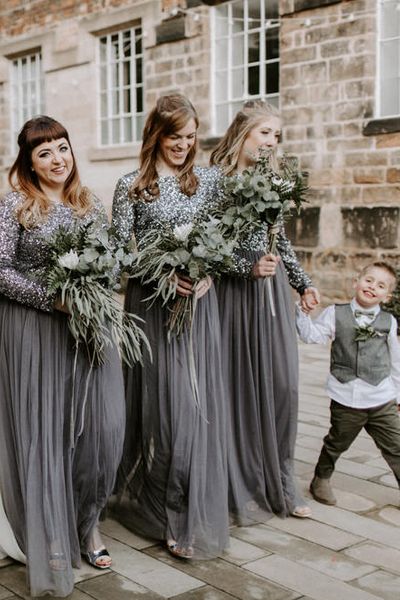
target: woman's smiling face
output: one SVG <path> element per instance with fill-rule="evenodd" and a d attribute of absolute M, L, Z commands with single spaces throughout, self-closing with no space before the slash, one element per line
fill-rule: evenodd
<path fill-rule="evenodd" d="M 73 168 L 74 161 L 69 143 L 64 137 L 50 142 L 44 142 L 33 149 L 31 156 L 32 167 L 36 174 L 41 188 L 62 189 Z"/>
<path fill-rule="evenodd" d="M 160 161 L 164 162 L 167 167 L 173 171 L 178 171 L 184 164 L 190 150 L 194 145 L 196 141 L 196 135 L 197 129 L 195 121 L 192 117 L 183 128 L 170 135 L 162 137 L 159 143 L 159 157 Z"/>

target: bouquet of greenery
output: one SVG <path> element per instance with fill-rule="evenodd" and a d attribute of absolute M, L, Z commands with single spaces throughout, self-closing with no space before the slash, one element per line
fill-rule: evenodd
<path fill-rule="evenodd" d="M 299 212 L 302 205 L 306 200 L 305 196 L 308 189 L 306 182 L 306 175 L 298 170 L 296 160 L 285 155 L 281 158 L 278 172 L 271 166 L 271 150 L 261 148 L 259 154 L 253 165 L 244 170 L 242 174 L 226 177 L 223 186 L 224 200 L 222 204 L 222 213 L 221 218 L 226 234 L 237 239 L 263 224 L 267 225 L 266 253 L 275 254 L 278 236 L 283 221 L 291 215 L 293 207 Z M 265 285 L 269 286 L 271 309 L 273 316 L 275 313 L 269 279 L 267 277 Z"/>
<path fill-rule="evenodd" d="M 232 264 L 232 255 L 235 242 L 225 238 L 221 230 L 221 223 L 216 219 L 210 218 L 206 221 L 199 221 L 181 225 L 162 232 L 150 231 L 141 241 L 142 249 L 137 252 L 134 268 L 134 277 L 140 278 L 143 284 L 150 284 L 154 286 L 154 291 L 147 300 L 152 301 L 159 297 L 169 306 L 170 315 L 167 323 L 169 339 L 174 332 L 178 337 L 187 325 L 191 325 L 197 302 L 197 298 L 195 293 L 187 297 L 177 296 L 177 275 L 189 278 L 192 282 L 194 291 L 199 281 L 210 275 L 214 276 L 228 270 Z"/>
<path fill-rule="evenodd" d="M 206 221 L 198 221 L 180 225 L 162 232 L 150 231 L 141 241 L 134 265 L 133 277 L 139 278 L 143 284 L 153 286 L 154 292 L 146 299 L 152 303 L 159 297 L 164 305 L 168 305 L 169 313 L 167 324 L 169 342 L 173 334 L 179 336 L 187 326 L 189 330 L 189 368 L 191 385 L 196 406 L 200 406 L 198 386 L 193 347 L 193 321 L 197 304 L 196 285 L 203 279 L 211 275 L 216 276 L 232 267 L 232 255 L 235 242 L 226 239 L 221 232 L 221 223 L 216 219 L 211 218 Z M 177 275 L 191 279 L 193 292 L 190 296 L 177 296 Z"/>
<path fill-rule="evenodd" d="M 260 149 L 259 155 L 253 166 L 244 170 L 240 177 L 236 175 L 225 178 L 223 189 L 225 199 L 222 223 L 236 237 L 240 238 L 240 236 L 252 229 L 257 228 L 262 224 L 266 224 L 268 228 L 268 245 L 265 251 L 275 253 L 277 237 L 282 221 L 292 214 L 293 207 L 299 211 L 302 205 L 306 201 L 305 196 L 308 189 L 306 182 L 305 174 L 296 169 L 296 160 L 285 155 L 280 159 L 280 170 L 278 174 L 271 166 L 271 151 L 267 149 Z"/>
<path fill-rule="evenodd" d="M 104 224 L 94 221 L 84 225 L 76 223 L 72 228 L 59 227 L 50 241 L 50 263 L 47 274 L 48 291 L 59 296 L 68 311 L 68 324 L 77 348 L 83 346 L 88 354 L 92 366 L 103 364 L 105 348 L 114 343 L 119 347 L 122 359 L 131 366 L 137 361 L 141 362 L 143 345 L 150 351 L 149 343 L 143 331 L 137 324 L 141 319 L 132 314 L 125 312 L 113 293 L 116 288 L 116 276 L 124 268 L 128 268 L 135 258 L 128 248 L 117 247 Z"/>

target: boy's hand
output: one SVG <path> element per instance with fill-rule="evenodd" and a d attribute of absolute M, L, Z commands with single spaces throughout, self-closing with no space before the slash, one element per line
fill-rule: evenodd
<path fill-rule="evenodd" d="M 318 290 L 314 287 L 307 287 L 304 291 L 300 299 L 300 306 L 302 311 L 308 314 L 320 303 L 320 295 Z"/>

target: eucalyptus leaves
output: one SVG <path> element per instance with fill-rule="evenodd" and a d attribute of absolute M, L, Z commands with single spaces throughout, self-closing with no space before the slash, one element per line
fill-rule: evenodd
<path fill-rule="evenodd" d="M 362 325 L 355 327 L 355 342 L 364 342 L 370 339 L 377 337 L 384 337 L 385 333 L 377 331 L 372 325 Z"/>
<path fill-rule="evenodd" d="M 239 238 L 253 228 L 257 228 L 264 224 L 268 225 L 268 239 L 266 251 L 275 253 L 277 236 L 282 221 L 291 214 L 293 208 L 300 210 L 302 204 L 306 201 L 305 196 L 308 188 L 305 182 L 305 175 L 296 168 L 295 161 L 287 156 L 283 156 L 280 162 L 280 169 L 278 174 L 271 166 L 271 151 L 267 149 L 260 149 L 259 155 L 253 166 L 249 167 L 241 174 L 225 178 L 223 189 L 225 198 L 221 219 L 223 224 L 233 236 Z"/>
<path fill-rule="evenodd" d="M 232 257 L 235 241 L 227 239 L 223 234 L 223 229 L 219 220 L 212 218 L 208 220 L 188 223 L 164 230 L 160 233 L 156 231 L 151 231 L 141 239 L 141 249 L 137 254 L 132 276 L 141 280 L 143 284 L 150 284 L 154 287 L 154 291 L 147 300 L 153 301 L 159 297 L 164 304 L 168 304 L 170 313 L 167 321 L 169 337 L 173 334 L 180 335 L 187 323 L 190 327 L 195 310 L 197 298 L 195 293 L 187 297 L 177 296 L 177 275 L 186 277 L 190 279 L 194 291 L 199 281 L 210 275 L 214 276 L 223 271 L 229 270 L 232 265 Z"/>
<path fill-rule="evenodd" d="M 50 241 L 50 263 L 47 276 L 48 290 L 50 294 L 58 295 L 68 311 L 68 325 L 77 347 L 83 346 L 92 364 L 96 365 L 104 363 L 106 347 L 115 344 L 119 346 L 122 358 L 129 366 L 141 360 L 143 344 L 150 350 L 146 336 L 137 324 L 138 317 L 129 313 L 124 313 L 122 307 L 113 294 L 116 284 L 116 277 L 120 270 L 132 264 L 134 255 L 122 247 L 116 248 L 104 223 L 93 221 L 86 225 L 77 223 L 72 227 L 67 229 L 60 227 Z"/>

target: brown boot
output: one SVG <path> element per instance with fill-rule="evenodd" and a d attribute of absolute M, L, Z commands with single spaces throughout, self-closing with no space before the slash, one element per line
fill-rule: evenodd
<path fill-rule="evenodd" d="M 310 485 L 310 491 L 312 495 L 315 500 L 324 504 L 331 505 L 335 505 L 337 501 L 334 495 L 331 487 L 329 478 L 324 479 L 314 476 L 314 477 Z"/>

